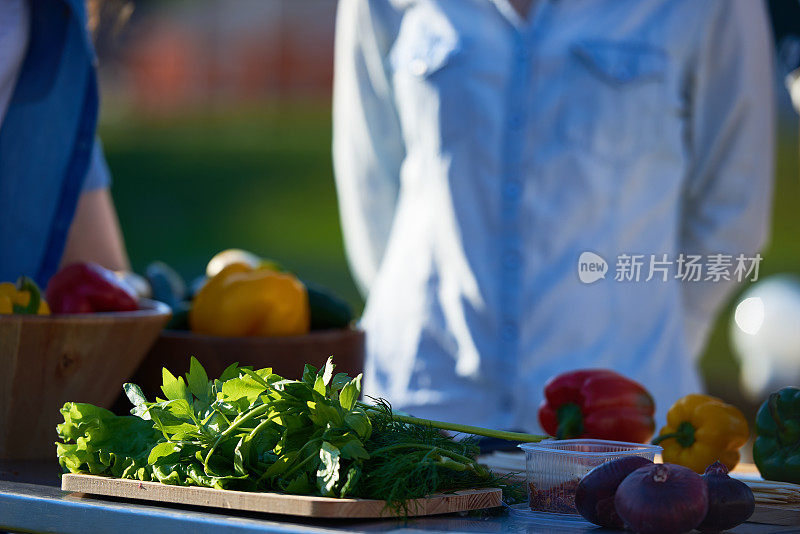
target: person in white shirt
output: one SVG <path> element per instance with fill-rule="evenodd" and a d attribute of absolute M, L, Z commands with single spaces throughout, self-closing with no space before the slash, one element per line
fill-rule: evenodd
<path fill-rule="evenodd" d="M 366 395 L 385 397 L 398 409 L 433 418 L 497 427 L 537 430 L 537 408 L 546 379 L 560 372 L 585 367 L 610 367 L 642 383 L 654 394 L 660 420 L 677 397 L 702 390 L 696 364 L 715 314 L 733 288 L 745 258 L 750 276 L 768 228 L 773 164 L 773 78 L 770 34 L 763 3 L 753 0 L 340 0 L 336 32 L 333 147 L 336 181 L 346 247 L 353 274 L 368 300 L 361 323 L 367 332 Z M 585 251 L 606 260 L 605 278 L 581 281 L 578 262 Z M 686 277 L 687 259 L 707 268 Z"/>

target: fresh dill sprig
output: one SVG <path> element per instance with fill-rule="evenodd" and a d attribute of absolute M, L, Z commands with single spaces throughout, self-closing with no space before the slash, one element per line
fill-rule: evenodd
<path fill-rule="evenodd" d="M 370 412 L 373 428 L 372 436 L 366 445 L 370 458 L 364 461 L 362 478 L 359 488 L 360 496 L 384 500 L 403 515 L 413 514 L 413 500 L 437 493 L 446 493 L 471 488 L 501 487 L 504 491 L 505 498 L 516 501 L 523 490 L 521 485 L 505 477 L 499 477 L 475 460 L 479 451 L 474 437 L 470 436 L 457 440 L 430 425 L 407 423 L 397 419 L 389 403 L 382 399 L 372 399 L 375 403 Z"/>

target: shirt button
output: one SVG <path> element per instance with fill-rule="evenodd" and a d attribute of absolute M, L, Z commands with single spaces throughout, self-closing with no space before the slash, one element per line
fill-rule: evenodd
<path fill-rule="evenodd" d="M 515 53 L 517 61 L 521 63 L 526 62 L 530 57 L 530 52 L 524 44 L 518 44 L 515 48 Z"/>
<path fill-rule="evenodd" d="M 504 255 L 503 263 L 505 268 L 510 270 L 517 269 L 520 265 L 520 254 L 516 251 L 507 251 Z"/>
<path fill-rule="evenodd" d="M 427 73 L 428 69 L 427 63 L 421 58 L 417 58 L 412 60 L 409 64 L 409 68 L 412 74 L 419 77 L 423 76 Z"/>
<path fill-rule="evenodd" d="M 506 393 L 501 396 L 500 403 L 501 409 L 506 410 L 508 410 L 512 408 L 513 404 L 513 398 L 510 394 Z"/>
<path fill-rule="evenodd" d="M 632 71 L 628 68 L 624 67 L 615 68 L 612 74 L 619 80 L 624 82 L 630 81 L 633 76 Z"/>
<path fill-rule="evenodd" d="M 509 122 L 510 127 L 514 130 L 518 130 L 522 129 L 524 122 L 522 115 L 518 114 L 517 114 L 513 116 Z"/>
<path fill-rule="evenodd" d="M 506 319 L 503 324 L 501 331 L 501 335 L 503 340 L 507 342 L 512 342 L 516 340 L 517 336 L 517 328 L 516 324 L 512 321 Z"/>
<path fill-rule="evenodd" d="M 515 179 L 510 179 L 505 182 L 503 188 L 503 195 L 506 200 L 516 200 L 519 196 L 521 188 L 520 182 Z"/>

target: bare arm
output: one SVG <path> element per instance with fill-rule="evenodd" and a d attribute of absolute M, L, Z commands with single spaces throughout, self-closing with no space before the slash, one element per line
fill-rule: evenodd
<path fill-rule="evenodd" d="M 129 270 L 130 267 L 116 211 L 108 188 L 102 188 L 83 192 L 79 199 L 74 218 L 70 227 L 65 248 L 61 262 L 61 266 L 80 261 L 91 261 L 113 270 Z"/>

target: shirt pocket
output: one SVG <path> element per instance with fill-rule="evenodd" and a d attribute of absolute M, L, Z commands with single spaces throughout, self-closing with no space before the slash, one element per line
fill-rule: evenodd
<path fill-rule="evenodd" d="M 669 62 L 667 54 L 659 48 L 639 42 L 592 40 L 573 44 L 563 72 L 562 118 L 559 122 L 561 139 L 567 144 L 600 159 L 617 161 L 630 158 L 640 152 L 654 149 L 661 138 L 668 108 L 666 84 Z"/>
<path fill-rule="evenodd" d="M 460 59 L 462 52 L 461 42 L 455 30 L 442 14 L 427 13 L 415 13 L 404 21 L 389 57 L 395 92 L 395 96 L 401 123 L 412 139 L 437 142 L 431 146 L 438 149 L 450 138 L 462 132 L 468 120 L 466 109 L 466 96 L 462 89 L 464 72 Z"/>

